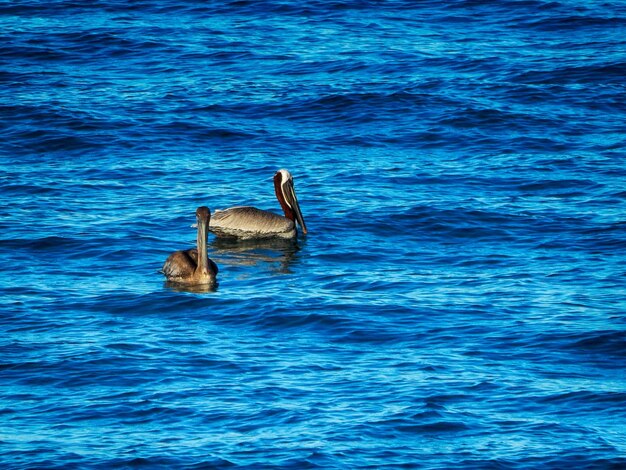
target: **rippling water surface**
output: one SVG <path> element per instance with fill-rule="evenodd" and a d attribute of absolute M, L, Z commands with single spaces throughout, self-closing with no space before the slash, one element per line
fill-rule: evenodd
<path fill-rule="evenodd" d="M 0 258 L 2 262 L 0 322 L 0 459 L 3 468 L 621 468 L 626 466 L 626 166 L 626 8 L 622 1 L 510 0 L 500 2 L 346 1 L 26 1 L 0 1 Z M 194 209 L 203 204 L 215 209 L 244 204 L 280 211 L 270 179 L 278 167 L 291 170 L 310 235 L 292 243 L 226 243 L 210 238 L 210 255 L 221 268 L 216 291 L 174 289 L 166 286 L 159 270 L 169 252 L 194 246 Z"/>

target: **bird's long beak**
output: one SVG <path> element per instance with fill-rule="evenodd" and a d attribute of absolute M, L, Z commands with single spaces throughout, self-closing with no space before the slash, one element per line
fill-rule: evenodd
<path fill-rule="evenodd" d="M 284 185 L 286 188 L 286 197 L 290 204 L 294 212 L 295 217 L 299 225 L 301 226 L 303 234 L 307 235 L 307 230 L 295 191 L 295 189 L 292 183 L 288 183 L 290 184 Z"/>

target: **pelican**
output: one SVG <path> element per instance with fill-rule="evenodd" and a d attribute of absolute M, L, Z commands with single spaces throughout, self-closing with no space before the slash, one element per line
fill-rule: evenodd
<path fill-rule="evenodd" d="M 245 239 L 252 239 L 275 238 L 291 239 L 297 237 L 296 221 L 300 226 L 304 235 L 307 230 L 295 192 L 293 178 L 290 172 L 285 169 L 280 169 L 275 174 L 273 178 L 276 196 L 284 212 L 284 216 L 247 206 L 239 206 L 221 210 L 216 210 L 210 223 L 209 230 L 219 237 L 225 237 Z"/>
<path fill-rule="evenodd" d="M 197 229 L 197 249 L 182 250 L 174 252 L 168 257 L 163 266 L 162 271 L 169 282 L 188 285 L 215 284 L 218 271 L 217 265 L 213 261 L 208 258 L 207 251 L 208 226 L 211 217 L 209 209 L 203 206 L 196 209 Z"/>

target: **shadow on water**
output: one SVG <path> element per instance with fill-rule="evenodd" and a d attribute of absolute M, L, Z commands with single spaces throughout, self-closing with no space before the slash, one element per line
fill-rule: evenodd
<path fill-rule="evenodd" d="M 270 239 L 241 240 L 233 238 L 217 238 L 209 243 L 212 254 L 226 264 L 241 266 L 256 266 L 265 265 L 277 266 L 271 270 L 278 273 L 285 274 L 291 274 L 290 268 L 297 259 L 297 254 L 301 249 L 296 240 Z"/>
<path fill-rule="evenodd" d="M 203 284 L 189 285 L 168 281 L 164 281 L 164 287 L 169 290 L 180 293 L 193 293 L 198 294 L 211 293 L 216 292 L 218 287 L 219 283 L 209 284 Z"/>

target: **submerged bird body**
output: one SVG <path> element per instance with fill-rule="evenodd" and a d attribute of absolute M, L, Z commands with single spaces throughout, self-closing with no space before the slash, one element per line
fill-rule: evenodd
<path fill-rule="evenodd" d="M 223 210 L 215 211 L 210 223 L 209 230 L 219 237 L 225 237 L 247 239 L 279 238 L 288 239 L 295 238 L 297 234 L 296 222 L 301 226 L 303 233 L 307 233 L 306 227 L 295 192 L 292 175 L 285 169 L 278 171 L 274 176 L 274 184 L 276 196 L 282 208 L 285 215 L 283 216 L 270 212 L 247 206 L 238 206 Z"/>
<path fill-rule="evenodd" d="M 162 270 L 168 281 L 173 283 L 190 285 L 205 284 L 215 284 L 218 271 L 217 265 L 213 261 L 208 258 L 207 250 L 208 227 L 210 219 L 210 213 L 208 208 L 204 207 L 199 207 L 196 212 L 198 230 L 197 235 L 197 248 L 177 251 L 171 254 L 166 260 L 163 266 Z"/>

